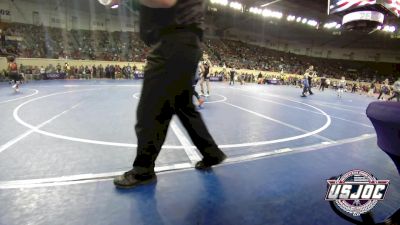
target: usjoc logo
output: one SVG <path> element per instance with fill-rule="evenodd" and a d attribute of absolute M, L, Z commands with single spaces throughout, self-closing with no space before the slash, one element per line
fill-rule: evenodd
<path fill-rule="evenodd" d="M 387 191 L 389 184 L 390 180 L 378 180 L 371 174 L 367 172 L 360 170 L 353 170 L 339 176 L 336 180 L 327 180 L 328 184 L 328 188 L 325 200 L 332 201 L 343 210 L 351 214 L 355 217 L 368 212 L 374 208 L 378 201 L 384 200 L 385 195 Z"/>

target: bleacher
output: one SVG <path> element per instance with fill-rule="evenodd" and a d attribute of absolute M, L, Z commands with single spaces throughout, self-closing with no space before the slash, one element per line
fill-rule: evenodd
<path fill-rule="evenodd" d="M 22 37 L 22 41 L 15 44 L 8 43 L 2 48 L 1 55 L 14 54 L 22 58 L 41 58 L 64 59 L 94 60 L 115 61 L 144 62 L 148 49 L 140 39 L 137 33 L 127 32 L 115 32 L 80 30 L 73 30 L 69 31 L 59 28 L 52 28 L 25 24 L 11 23 L 4 31 L 5 35 Z M 212 38 L 205 41 L 205 49 L 214 64 L 221 66 L 225 65 L 230 68 L 277 72 L 283 71 L 290 74 L 303 74 L 308 65 L 315 65 L 319 75 L 323 74 L 332 78 L 339 78 L 343 76 L 350 80 L 360 80 L 369 82 L 375 80 L 383 80 L 388 77 L 392 82 L 399 74 L 400 65 L 384 63 L 362 62 L 311 57 L 293 54 L 289 52 L 282 52 L 233 40 L 223 40 Z"/>

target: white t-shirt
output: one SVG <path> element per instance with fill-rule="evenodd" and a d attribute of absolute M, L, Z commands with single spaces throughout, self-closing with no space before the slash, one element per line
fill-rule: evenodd
<path fill-rule="evenodd" d="M 328 85 L 330 85 L 330 80 L 328 78 L 326 81 L 327 86 Z"/>
<path fill-rule="evenodd" d="M 340 80 L 339 82 L 339 86 L 340 88 L 344 88 L 346 85 L 346 80 Z"/>
<path fill-rule="evenodd" d="M 200 79 L 201 67 L 201 63 L 199 63 L 197 67 L 195 75 L 195 79 Z"/>
<path fill-rule="evenodd" d="M 399 92 L 400 92 L 400 80 L 399 80 L 395 82 L 393 86 L 394 90 L 394 91 Z"/>

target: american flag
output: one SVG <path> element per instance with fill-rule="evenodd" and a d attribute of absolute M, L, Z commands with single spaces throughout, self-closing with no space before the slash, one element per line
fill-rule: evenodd
<path fill-rule="evenodd" d="M 386 0 L 385 5 L 385 7 L 389 9 L 391 11 L 397 16 L 400 16 L 400 0 Z"/>
<path fill-rule="evenodd" d="M 331 0 L 330 10 L 330 13 L 335 13 L 340 12 L 354 8 L 359 7 L 363 7 L 361 6 L 376 4 L 377 2 L 377 0 Z M 390 1 L 400 1 L 400 0 L 387 0 Z"/>

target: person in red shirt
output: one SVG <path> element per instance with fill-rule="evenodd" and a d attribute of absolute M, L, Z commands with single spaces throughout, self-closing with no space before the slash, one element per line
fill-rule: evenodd
<path fill-rule="evenodd" d="M 19 87 L 21 80 L 18 71 L 18 66 L 16 62 L 16 60 L 14 56 L 9 56 L 7 57 L 8 69 L 8 75 L 12 83 L 14 83 L 13 88 L 16 92 L 19 92 Z"/>

